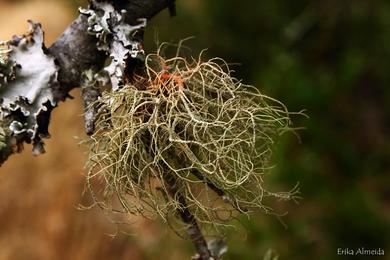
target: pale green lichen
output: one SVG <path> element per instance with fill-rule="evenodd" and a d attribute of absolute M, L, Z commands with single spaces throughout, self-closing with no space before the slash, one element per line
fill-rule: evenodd
<path fill-rule="evenodd" d="M 270 197 L 281 199 L 293 199 L 296 191 L 281 193 L 269 192 L 262 178 L 269 166 L 269 159 L 274 141 L 279 135 L 291 129 L 290 113 L 282 103 L 260 93 L 256 88 L 243 84 L 231 75 L 227 65 L 220 59 L 214 59 L 204 62 L 197 60 L 188 61 L 181 57 L 165 59 L 158 54 L 151 54 L 146 57 L 146 75 L 136 76 L 136 81 L 117 90 L 104 92 L 101 98 L 94 105 L 100 108 L 95 134 L 91 137 L 88 167 L 88 183 L 94 178 L 100 178 L 104 184 L 103 198 L 98 200 L 99 194 L 91 190 L 98 204 L 103 207 L 132 214 L 140 214 L 150 218 L 158 214 L 165 219 L 171 218 L 178 207 L 182 206 L 177 200 L 178 196 L 170 194 L 163 177 L 167 174 L 174 175 L 178 192 L 185 197 L 189 208 L 198 222 L 217 226 L 235 217 L 237 212 L 243 213 L 258 209 L 271 213 L 272 209 L 263 204 L 263 198 Z M 120 203 L 121 209 L 114 207 L 116 199 Z M 216 189 L 220 190 L 219 194 L 214 193 Z"/>

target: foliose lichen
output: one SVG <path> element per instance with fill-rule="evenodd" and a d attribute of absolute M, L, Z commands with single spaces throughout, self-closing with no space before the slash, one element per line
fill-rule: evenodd
<path fill-rule="evenodd" d="M 88 16 L 88 32 L 98 38 L 97 48 L 106 52 L 111 60 L 110 62 L 103 70 L 108 74 L 113 90 L 115 90 L 122 86 L 124 82 L 125 72 L 129 59 L 139 59 L 143 60 L 145 54 L 143 49 L 141 40 L 136 36 L 146 27 L 146 19 L 139 19 L 139 25 L 130 25 L 124 21 L 125 10 L 118 12 L 110 3 L 91 1 L 91 4 L 88 9 L 79 8 L 79 12 Z"/>
<path fill-rule="evenodd" d="M 53 57 L 47 53 L 44 44 L 44 33 L 40 24 L 29 21 L 30 29 L 27 34 L 20 36 L 15 36 L 12 40 L 2 43 L 0 66 L 0 120 L 12 119 L 9 127 L 13 136 L 19 140 L 33 143 L 33 154 L 39 154 L 44 152 L 42 138 L 50 137 L 47 131 L 48 120 L 43 119 L 49 116 L 48 111 L 56 105 L 51 88 L 58 83 L 57 78 L 58 70 Z"/>

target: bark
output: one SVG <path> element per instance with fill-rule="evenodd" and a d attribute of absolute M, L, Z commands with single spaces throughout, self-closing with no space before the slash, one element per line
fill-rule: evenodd
<path fill-rule="evenodd" d="M 99 70 L 103 65 L 106 55 L 96 49 L 96 38 L 87 33 L 88 26 L 86 16 L 81 14 L 64 32 L 48 50 L 56 59 L 57 63 L 60 67 L 58 79 L 60 83 L 59 87 L 54 90 L 55 96 L 58 101 L 63 100 L 67 97 L 70 90 L 80 85 L 83 71 L 89 68 Z M 115 1 L 114 3 L 120 8 L 124 8 L 127 12 L 126 17 L 126 21 L 131 24 L 136 22 L 140 18 L 145 18 L 150 19 L 162 10 L 172 5 L 173 0 L 133 0 L 129 1 Z"/>
<path fill-rule="evenodd" d="M 211 254 L 207 246 L 207 243 L 204 237 L 194 216 L 188 207 L 185 197 L 179 192 L 177 187 L 176 180 L 174 176 L 168 173 L 166 173 L 164 177 L 165 184 L 169 192 L 169 194 L 172 198 L 176 198 L 180 205 L 177 211 L 178 214 L 182 220 L 187 226 L 187 232 L 198 253 L 198 255 L 192 259 L 200 260 L 204 260 L 217 259 L 216 257 L 212 258 Z"/>

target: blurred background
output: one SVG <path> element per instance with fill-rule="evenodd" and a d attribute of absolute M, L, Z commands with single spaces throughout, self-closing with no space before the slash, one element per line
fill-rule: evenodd
<path fill-rule="evenodd" d="M 195 57 L 202 49 L 208 49 L 204 57 L 220 57 L 234 64 L 235 76 L 247 83 L 257 86 L 263 93 L 282 100 L 292 112 L 305 109 L 309 119 L 298 116 L 294 118 L 294 126 L 307 128 L 299 131 L 300 139 L 291 134 L 286 134 L 275 144 L 272 169 L 267 177 L 268 184 L 274 191 L 291 189 L 299 181 L 302 198 L 298 204 L 282 202 L 270 205 L 279 212 L 289 212 L 280 219 L 259 213 L 248 219 L 243 218 L 236 228 L 226 233 L 229 249 L 226 259 L 262 259 L 269 249 L 279 255 L 281 259 L 299 260 L 304 259 L 388 259 L 390 252 L 390 87 L 390 2 L 386 0 L 371 1 L 367 0 L 344 1 L 336 0 L 265 0 L 261 1 L 241 0 L 177 0 L 177 17 L 171 18 L 165 10 L 148 24 L 145 43 L 147 51 L 155 51 L 158 41 L 176 42 L 190 36 L 196 37 L 186 43 Z M 188 259 L 193 253 L 191 242 L 180 239 L 163 224 L 139 219 L 131 220 L 135 223 L 127 228 L 128 235 L 120 233 L 113 237 L 117 227 L 98 209 L 80 211 L 77 205 L 90 203 L 89 197 L 83 194 L 85 149 L 79 146 L 76 137 L 84 137 L 79 90 L 70 93 L 76 98 L 62 104 L 54 111 L 50 131 L 53 137 L 46 142 L 47 154 L 34 159 L 28 146 L 22 154 L 12 156 L 0 169 L 0 259 L 87 259 Z M 50 45 L 77 14 L 77 6 L 85 5 L 85 1 L 46 0 L 12 1 L 0 0 L 0 40 L 6 40 L 27 30 L 27 19 L 41 22 L 46 33 L 46 46 Z M 387 256 L 337 256 L 337 248 L 361 248 L 383 248 Z"/>

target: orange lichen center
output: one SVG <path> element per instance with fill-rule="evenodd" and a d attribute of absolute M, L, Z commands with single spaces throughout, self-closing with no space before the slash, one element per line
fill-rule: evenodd
<path fill-rule="evenodd" d="M 148 89 L 159 91 L 162 93 L 166 94 L 174 92 L 180 92 L 183 90 L 184 86 L 184 80 L 180 73 L 176 72 L 170 73 L 165 67 L 161 72 L 156 75 L 155 79 L 151 81 L 150 86 L 149 84 Z"/>

